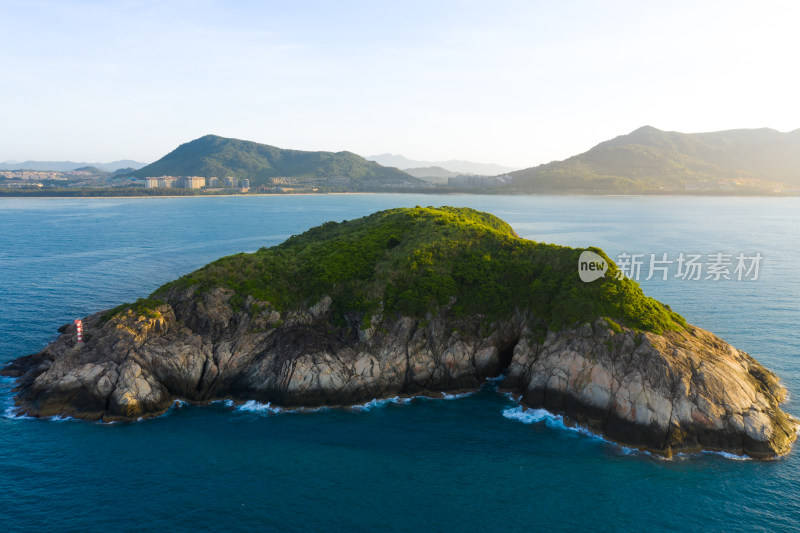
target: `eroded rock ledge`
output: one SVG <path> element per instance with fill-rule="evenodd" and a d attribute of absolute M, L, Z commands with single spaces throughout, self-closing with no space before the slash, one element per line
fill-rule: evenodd
<path fill-rule="evenodd" d="M 77 346 L 75 326 L 64 326 L 60 337 L 40 352 L 17 359 L 3 369 L 3 374 L 18 378 L 16 404 L 22 412 L 35 417 L 62 415 L 88 419 L 124 420 L 161 414 L 177 399 L 201 403 L 219 399 L 254 400 L 288 406 L 351 405 L 374 398 L 475 389 L 488 377 L 506 374 L 500 389 L 517 393 L 525 405 L 559 412 L 612 440 L 669 455 L 674 451 L 716 450 L 765 458 L 786 454 L 797 435 L 797 422 L 778 408 L 786 395 L 776 376 L 750 357 L 707 331 L 690 326 L 682 331 L 659 335 L 610 325 L 605 319 L 556 332 L 522 311 L 503 322 L 488 322 L 479 316 L 455 318 L 444 308 L 424 319 L 376 314 L 368 322 L 361 316 L 348 317 L 346 325 L 335 325 L 327 297 L 307 310 L 281 314 L 268 303 L 249 298 L 240 306 L 231 305 L 233 291 L 219 288 L 195 295 L 193 289 L 175 292 L 148 317 L 129 311 L 105 320 L 102 312 L 85 318 L 85 342 Z"/>

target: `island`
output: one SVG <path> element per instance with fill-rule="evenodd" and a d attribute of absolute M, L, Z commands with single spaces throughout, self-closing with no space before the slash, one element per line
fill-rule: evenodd
<path fill-rule="evenodd" d="M 59 337 L 39 353 L 23 356 L 3 367 L 2 374 L 16 378 L 15 401 L 19 412 L 35 417 L 65 416 L 106 421 L 132 420 L 162 414 L 177 400 L 201 404 L 218 400 L 270 402 L 285 407 L 349 406 L 380 398 L 474 391 L 490 378 L 525 407 L 547 409 L 614 442 L 668 456 L 674 453 L 713 450 L 766 459 L 786 454 L 797 435 L 798 422 L 778 407 L 787 395 L 776 376 L 748 355 L 707 331 L 691 325 L 669 307 L 644 295 L 637 283 L 620 275 L 617 266 L 598 248 L 587 249 L 608 262 L 606 274 L 591 282 L 582 282 L 577 267 L 582 250 L 522 239 L 500 218 L 473 209 L 416 207 L 382 211 L 356 220 L 326 223 L 273 247 L 224 257 L 157 289 L 148 297 L 85 317 L 81 342 L 75 324 L 62 325 Z"/>

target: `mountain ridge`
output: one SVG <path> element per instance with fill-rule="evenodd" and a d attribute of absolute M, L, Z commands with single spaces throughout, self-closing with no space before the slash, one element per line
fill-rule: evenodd
<path fill-rule="evenodd" d="M 95 163 L 64 161 L 27 161 L 23 162 L 13 161 L 6 161 L 0 162 L 0 170 L 20 170 L 49 171 L 66 172 L 78 170 L 84 167 L 94 167 L 105 172 L 113 172 L 117 170 L 130 168 L 139 169 L 148 164 L 132 160 L 120 160 L 107 163 Z"/>
<path fill-rule="evenodd" d="M 761 189 L 775 192 L 800 188 L 800 129 L 784 132 L 768 128 L 752 129 L 739 129 L 702 133 L 685 133 L 660 130 L 651 126 L 643 126 L 629 133 L 602 142 L 584 152 L 561 161 L 555 161 L 510 173 L 514 183 L 506 189 L 521 192 L 607 192 L 611 193 L 682 192 L 701 189 Z"/>
<path fill-rule="evenodd" d="M 399 154 L 386 153 L 366 157 L 366 159 L 377 162 L 382 165 L 398 168 L 402 170 L 439 167 L 455 174 L 453 175 L 468 174 L 485 175 L 490 176 L 508 173 L 516 168 L 492 163 L 484 163 L 462 160 L 432 161 L 413 160 Z"/>
<path fill-rule="evenodd" d="M 251 186 L 275 184 L 277 180 L 283 183 L 333 187 L 338 186 L 367 190 L 372 188 L 413 186 L 423 184 L 420 180 L 395 168 L 389 168 L 366 160 L 351 152 L 305 151 L 281 148 L 256 142 L 211 135 L 206 135 L 181 145 L 155 162 L 132 173 L 132 177 L 185 176 L 221 177 L 230 176 L 250 180 Z"/>

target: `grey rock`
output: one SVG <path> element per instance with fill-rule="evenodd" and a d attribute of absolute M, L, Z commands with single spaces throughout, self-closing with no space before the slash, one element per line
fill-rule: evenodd
<path fill-rule="evenodd" d="M 17 379 L 16 405 L 31 416 L 67 415 L 87 419 L 126 420 L 162 413 L 177 399 L 201 403 L 219 399 L 254 400 L 288 406 L 353 405 L 374 398 L 476 389 L 489 377 L 505 374 L 501 387 L 519 397 L 525 406 L 546 408 L 618 442 L 670 455 L 673 451 L 720 450 L 757 457 L 772 457 L 787 453 L 797 434 L 797 422 L 778 408 L 786 395 L 776 376 L 745 354 L 705 330 L 689 326 L 686 330 L 658 335 L 625 329 L 616 334 L 604 319 L 562 331 L 546 330 L 541 323 L 521 311 L 506 320 L 486 322 L 485 317 L 452 317 L 446 307 L 422 319 L 376 313 L 364 329 L 360 318 L 343 327 L 332 320 L 330 298 L 325 297 L 307 310 L 277 311 L 270 303 L 248 298 L 238 311 L 231 304 L 232 290 L 213 289 L 199 296 L 192 290 L 173 294 L 152 318 L 127 312 L 104 321 L 100 313 L 84 319 L 86 342 L 77 346 L 74 326 L 66 326 L 56 340 L 39 353 L 21 357 L 3 370 Z"/>

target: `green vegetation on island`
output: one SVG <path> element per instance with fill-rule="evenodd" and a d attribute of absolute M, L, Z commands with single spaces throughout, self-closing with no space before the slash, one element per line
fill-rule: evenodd
<path fill-rule="evenodd" d="M 329 295 L 337 321 L 364 320 L 376 312 L 425 317 L 427 313 L 449 306 L 451 314 L 483 316 L 493 320 L 508 318 L 516 310 L 528 311 L 554 330 L 603 316 L 627 326 L 657 332 L 682 328 L 686 321 L 661 303 L 644 295 L 635 281 L 616 278 L 617 268 L 600 249 L 592 248 L 609 262 L 607 277 L 587 284 L 579 279 L 577 267 L 581 250 L 522 239 L 507 224 L 493 215 L 466 208 L 421 208 L 384 210 L 356 220 L 326 223 L 273 247 L 225 257 L 156 290 L 149 298 L 168 301 L 170 292 L 194 287 L 200 293 L 219 286 L 235 290 L 234 303 L 241 306 L 248 295 L 271 304 L 280 311 L 308 307 Z"/>

